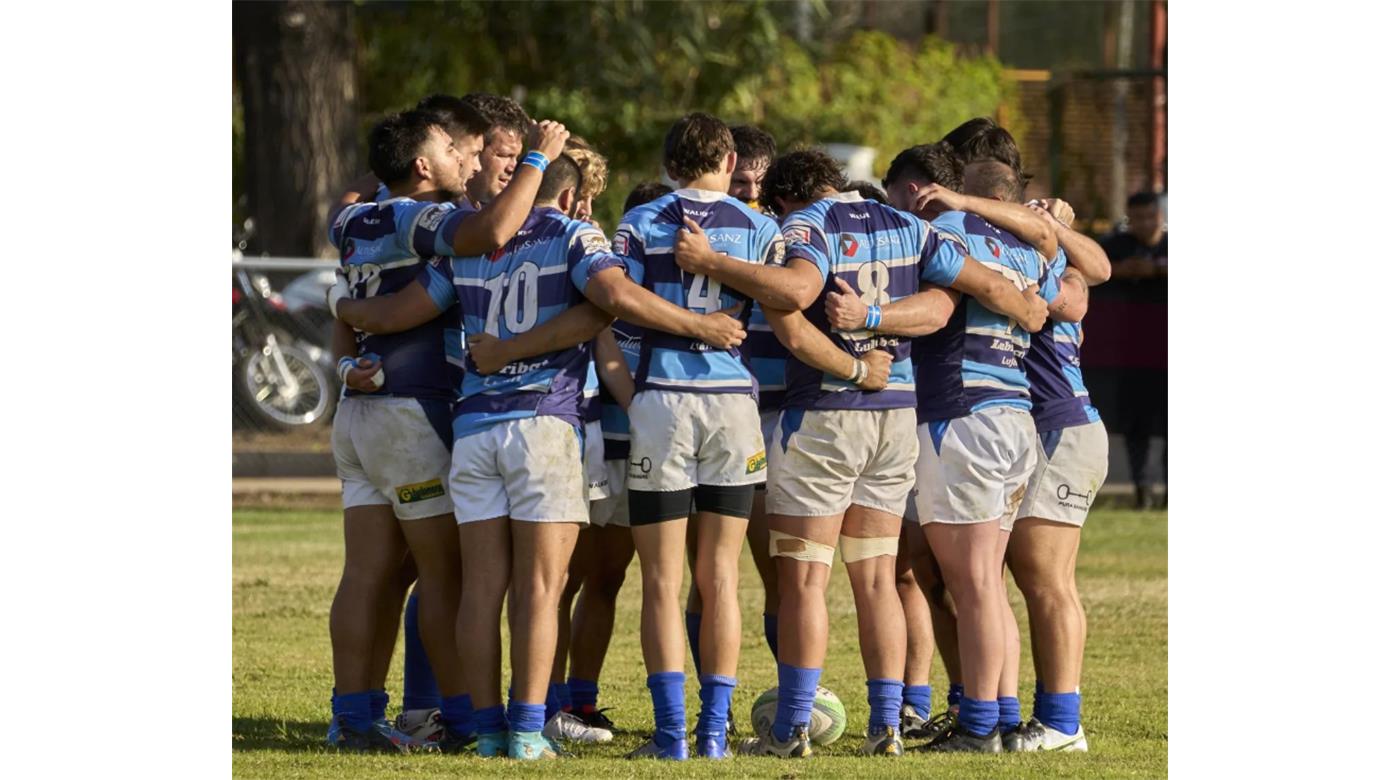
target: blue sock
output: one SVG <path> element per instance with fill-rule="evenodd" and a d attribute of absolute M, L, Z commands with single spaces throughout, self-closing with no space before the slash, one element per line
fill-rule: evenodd
<path fill-rule="evenodd" d="M 737 682 L 736 678 L 717 675 L 703 675 L 699 677 L 701 706 L 697 727 L 697 731 L 700 736 L 718 737 L 722 740 L 726 737 L 728 718 L 732 698 Z"/>
<path fill-rule="evenodd" d="M 551 683 L 551 687 L 558 704 L 558 710 L 571 711 L 574 707 L 571 688 L 567 682 L 561 682 L 559 683 Z"/>
<path fill-rule="evenodd" d="M 659 672 L 648 676 L 647 683 L 652 698 L 655 722 L 655 733 L 654 738 L 658 746 L 665 748 L 677 741 L 685 738 L 685 727 L 686 719 L 684 693 L 685 676 L 683 672 Z"/>
<path fill-rule="evenodd" d="M 1076 734 L 1080 726 L 1081 695 L 1076 691 L 1066 693 L 1038 693 L 1036 697 L 1036 708 L 1039 713 L 1036 717 L 1043 724 L 1065 734 Z"/>
<path fill-rule="evenodd" d="M 764 613 L 763 617 L 765 638 L 776 663 L 778 656 L 777 648 L 778 636 L 778 617 L 774 614 Z"/>
<path fill-rule="evenodd" d="M 334 715 L 340 718 L 344 727 L 359 733 L 367 732 L 372 725 L 371 708 L 371 691 L 363 691 L 358 693 L 333 695 L 332 702 L 332 710 Z"/>
<path fill-rule="evenodd" d="M 495 706 L 474 710 L 472 714 L 473 731 L 479 735 L 503 732 L 507 731 L 508 725 L 504 705 L 495 705 Z"/>
<path fill-rule="evenodd" d="M 472 733 L 474 726 L 474 712 L 470 695 L 465 694 L 455 696 L 443 697 L 441 705 L 441 716 L 448 728 L 457 733 L 463 735 Z"/>
<path fill-rule="evenodd" d="M 700 657 L 701 613 L 686 612 L 684 616 L 687 635 L 692 657 L 697 675 L 701 673 Z"/>
<path fill-rule="evenodd" d="M 1019 698 L 1015 697 L 999 697 L 997 701 L 999 712 L 998 726 L 1002 733 L 1014 731 L 1019 725 L 1021 721 Z"/>
<path fill-rule="evenodd" d="M 596 707 L 598 695 L 598 685 L 595 681 L 572 677 L 568 680 L 573 706 L 578 709 L 585 710 Z"/>
<path fill-rule="evenodd" d="M 870 711 L 867 734 L 872 735 L 882 730 L 887 726 L 893 726 L 898 734 L 899 722 L 899 713 L 902 697 L 903 684 L 901 680 L 887 679 L 869 679 L 867 683 L 868 699 Z"/>
<path fill-rule="evenodd" d="M 904 685 L 902 693 L 903 704 L 911 706 L 921 718 L 926 719 L 931 715 L 932 687 L 927 685 Z"/>
<path fill-rule="evenodd" d="M 381 689 L 370 690 L 370 712 L 372 721 L 377 722 L 385 719 L 389 698 L 387 692 Z"/>
<path fill-rule="evenodd" d="M 552 719 L 560 709 L 559 703 L 554 685 L 551 683 L 546 692 L 545 707 L 545 716 L 546 720 Z"/>
<path fill-rule="evenodd" d="M 408 599 L 404 614 L 405 649 L 404 662 L 404 688 L 402 702 L 403 710 L 435 709 L 441 707 L 441 695 L 419 633 L 418 608 L 418 597 L 415 591 Z"/>
<path fill-rule="evenodd" d="M 792 730 L 795 725 L 806 725 L 810 723 L 810 715 L 821 673 L 821 668 L 798 668 L 780 662 L 778 666 L 779 692 L 779 699 L 774 721 L 771 731 L 776 739 L 783 742 L 791 739 Z"/>
<path fill-rule="evenodd" d="M 1044 692 L 1043 684 L 1038 678 L 1035 683 L 1035 694 L 1033 700 L 1033 704 L 1032 717 L 1043 723 L 1042 710 L 1042 696 Z"/>
<path fill-rule="evenodd" d="M 963 698 L 964 688 L 962 684 L 950 684 L 946 698 L 949 707 L 958 706 Z"/>
<path fill-rule="evenodd" d="M 542 731 L 545 723 L 545 705 L 511 701 L 509 705 L 508 716 L 509 727 L 512 732 L 516 733 L 537 732 Z"/>
<path fill-rule="evenodd" d="M 989 734 L 996 728 L 1000 716 L 999 703 L 995 700 L 982 701 L 967 697 L 962 697 L 957 721 L 968 732 L 977 736 L 985 736 Z"/>

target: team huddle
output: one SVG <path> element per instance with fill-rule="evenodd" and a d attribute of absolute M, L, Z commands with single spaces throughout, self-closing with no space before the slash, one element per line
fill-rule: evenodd
<path fill-rule="evenodd" d="M 779 154 L 766 132 L 695 112 L 678 119 L 664 138 L 663 164 L 676 189 L 655 182 L 636 187 L 611 238 L 592 219 L 592 202 L 608 184 L 605 156 L 555 121 L 533 121 L 511 99 L 477 92 L 460 99 L 438 94 L 379 122 L 369 134 L 370 170 L 331 207 L 329 238 L 341 253 L 341 278 L 329 294 L 344 390 L 332 437 L 345 510 L 346 565 L 330 614 L 335 679 L 329 744 L 351 750 L 464 752 L 529 760 L 566 755 L 561 744 L 610 742 L 616 729 L 599 704 L 598 679 L 612 635 L 617 595 L 635 553 L 642 577 L 640 634 L 655 731 L 629 758 L 807 757 L 845 728 L 840 702 L 820 685 L 828 638 L 825 592 L 838 549 L 852 585 L 870 712 L 862 752 L 873 755 L 952 751 L 1087 750 L 1078 694 L 1086 625 L 1073 579 L 1080 529 L 1107 471 L 1107 437 L 1077 368 L 1089 287 L 1109 278 L 1109 261 L 1095 241 L 1072 230 L 1073 211 L 1061 200 L 1022 201 L 1026 179 L 1013 137 L 987 118 L 896 155 L 880 187 L 847 181 L 838 162 L 815 148 Z M 732 710 L 744 620 L 737 593 L 745 540 L 765 588 L 763 630 L 777 667 L 777 687 L 753 708 L 754 737 L 738 740 Z M 1002 567 L 1009 569 L 1027 600 L 1036 683 L 1033 717 L 1023 722 L 1018 695 L 1020 645 Z M 402 609 L 406 640 L 403 711 L 391 726 L 385 685 Z M 934 706 L 929 673 L 936 645 L 950 680 L 946 709 Z M 700 682 L 698 718 L 687 720 L 686 644 Z M 511 680 L 503 697 L 501 611 L 507 611 Z M 692 584 L 679 611 L 686 568 Z"/>

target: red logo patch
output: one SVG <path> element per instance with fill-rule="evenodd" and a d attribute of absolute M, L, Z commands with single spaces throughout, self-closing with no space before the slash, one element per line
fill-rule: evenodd
<path fill-rule="evenodd" d="M 1000 259 L 1001 249 L 999 243 L 989 237 L 985 237 L 985 242 L 988 248 L 996 258 Z"/>
<path fill-rule="evenodd" d="M 842 254 L 846 257 L 853 257 L 859 249 L 859 243 L 853 235 L 848 233 L 843 233 L 840 237 L 840 249 Z"/>

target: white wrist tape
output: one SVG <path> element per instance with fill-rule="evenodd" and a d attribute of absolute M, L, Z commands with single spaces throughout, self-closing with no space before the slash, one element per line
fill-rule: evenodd
<path fill-rule="evenodd" d="M 840 535 L 839 544 L 843 561 L 848 564 L 871 558 L 882 556 L 897 556 L 899 536 L 885 537 L 863 538 Z"/>
<path fill-rule="evenodd" d="M 340 301 L 351 296 L 350 290 L 347 282 L 343 274 L 337 273 L 335 282 L 327 291 L 326 297 L 328 307 L 333 317 L 338 319 L 337 308 Z"/>
<path fill-rule="evenodd" d="M 830 546 L 770 529 L 769 535 L 770 539 L 769 551 L 770 557 L 786 557 L 803 561 L 820 563 L 831 566 L 836 550 Z"/>

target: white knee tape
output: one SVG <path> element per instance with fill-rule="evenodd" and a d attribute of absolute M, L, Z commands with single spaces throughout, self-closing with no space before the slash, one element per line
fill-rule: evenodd
<path fill-rule="evenodd" d="M 770 540 L 769 551 L 770 557 L 789 557 L 797 560 L 820 563 L 831 566 L 836 550 L 830 546 L 770 529 Z"/>
<path fill-rule="evenodd" d="M 897 557 L 899 537 L 860 538 L 841 535 L 839 541 L 843 561 L 848 564 L 871 558 L 885 555 Z"/>

